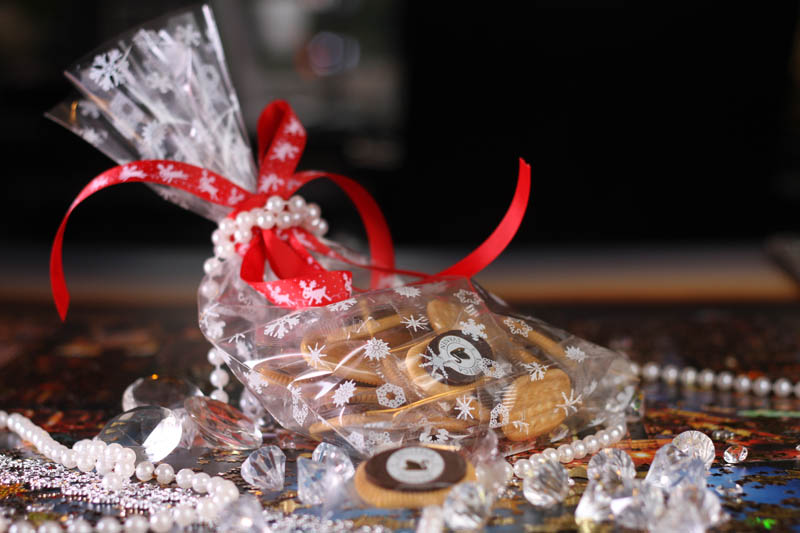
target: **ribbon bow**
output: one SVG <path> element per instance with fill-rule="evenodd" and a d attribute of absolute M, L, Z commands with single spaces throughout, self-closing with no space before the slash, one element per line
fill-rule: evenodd
<path fill-rule="evenodd" d="M 278 195 L 287 199 L 305 184 L 320 178 L 330 179 L 344 191 L 353 202 L 365 227 L 369 244 L 371 264 L 355 266 L 372 269 L 371 290 L 385 286 L 387 278 L 396 274 L 408 274 L 420 277 L 471 277 L 491 263 L 510 242 L 520 225 L 526 209 L 530 190 L 530 166 L 521 158 L 516 190 L 511 204 L 500 224 L 480 246 L 456 264 L 433 276 L 395 269 L 393 245 L 386 220 L 374 199 L 362 186 L 345 176 L 317 171 L 294 172 L 306 142 L 306 131 L 287 102 L 275 101 L 265 108 L 258 121 L 258 147 L 259 173 L 257 193 L 246 190 L 210 170 L 185 163 L 167 160 L 142 160 L 110 168 L 90 181 L 71 204 L 59 227 L 51 250 L 50 267 L 51 286 L 56 306 L 62 321 L 66 318 L 69 300 L 62 264 L 63 237 L 69 216 L 77 205 L 99 190 L 122 183 L 133 182 L 153 183 L 182 190 L 206 201 L 233 208 L 227 217 L 234 217 L 241 211 L 263 206 L 269 196 Z M 250 242 L 238 247 L 237 252 L 243 256 L 240 277 L 275 305 L 296 308 L 327 304 L 349 298 L 352 291 L 352 273 L 346 270 L 326 271 L 314 258 L 308 250 L 352 264 L 304 229 L 295 227 L 288 230 L 254 228 Z M 263 279 L 267 262 L 278 279 L 267 283 Z"/>

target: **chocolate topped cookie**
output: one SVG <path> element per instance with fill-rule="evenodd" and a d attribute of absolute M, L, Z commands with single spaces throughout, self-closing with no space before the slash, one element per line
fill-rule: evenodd
<path fill-rule="evenodd" d="M 495 357 L 491 346 L 480 337 L 469 335 L 457 330 L 450 330 L 439 334 L 429 340 L 416 344 L 409 349 L 405 360 L 407 372 L 417 386 L 431 393 L 442 393 L 457 389 L 472 389 L 480 382 L 485 379 L 486 369 L 494 364 Z"/>

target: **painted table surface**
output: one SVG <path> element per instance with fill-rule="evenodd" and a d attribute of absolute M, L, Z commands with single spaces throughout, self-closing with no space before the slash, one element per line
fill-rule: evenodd
<path fill-rule="evenodd" d="M 207 376 L 211 368 L 205 358 L 208 346 L 197 328 L 194 308 L 74 308 L 66 324 L 61 324 L 50 305 L 0 303 L 0 409 L 23 412 L 65 444 L 96 434 L 107 420 L 120 412 L 121 393 L 135 378 L 155 373 L 184 377 L 208 390 Z M 800 441 L 800 400 L 766 398 L 701 390 L 672 388 L 662 384 L 644 384 L 646 412 L 643 420 L 631 423 L 629 435 L 618 445 L 630 453 L 643 477 L 655 451 L 675 435 L 690 428 L 710 433 L 716 429 L 728 429 L 736 435 L 729 442 L 748 446 L 749 458 L 739 465 L 725 465 L 721 458 L 727 443 L 716 442 L 717 456 L 708 483 L 717 488 L 739 483 L 744 491 L 738 496 L 723 496 L 723 503 L 732 518 L 717 531 L 800 530 L 800 453 L 794 449 Z M 632 359 L 739 372 L 800 380 L 800 304 L 734 305 L 717 306 L 666 307 L 540 306 L 523 310 L 595 342 L 628 352 Z M 585 459 L 567 465 L 576 483 L 563 505 L 540 512 L 525 501 L 517 484 L 496 504 L 488 531 L 568 531 L 578 529 L 572 515 L 585 485 Z M 276 441 L 287 453 L 287 483 L 282 493 L 263 494 L 247 487 L 237 472 L 245 454 L 204 449 L 196 452 L 204 469 L 222 473 L 259 497 L 264 505 L 294 513 L 316 513 L 319 509 L 302 505 L 296 497 L 296 456 L 310 453 L 315 443 L 278 429 L 265 433 L 265 440 Z M 90 508 L 84 502 L 63 500 L 50 493 L 0 486 L 0 510 L 35 510 L 39 519 L 79 512 L 91 519 L 115 510 Z M 380 510 L 361 507 L 340 511 L 335 517 L 352 519 L 358 524 L 382 524 L 398 530 L 413 530 L 419 513 L 408 510 Z M 7 449 L 14 444 L 7 432 L 0 433 L 0 454 L 31 455 L 30 448 Z M 580 530 L 614 530 L 610 523 Z M 239 397 L 235 384 L 227 387 L 231 398 Z"/>

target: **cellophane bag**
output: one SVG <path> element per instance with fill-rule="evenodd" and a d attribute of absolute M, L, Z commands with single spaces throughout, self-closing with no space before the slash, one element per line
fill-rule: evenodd
<path fill-rule="evenodd" d="M 405 275 L 383 275 L 379 289 L 368 259 L 316 233 L 317 245 L 307 255 L 325 272 L 351 272 L 354 291 L 334 299 L 323 283 L 301 282 L 303 302 L 311 305 L 298 307 L 292 296 L 274 288 L 265 293 L 242 279 L 242 260 L 247 244 L 207 263 L 198 298 L 199 324 L 204 335 L 224 356 L 233 373 L 282 426 L 312 438 L 346 446 L 357 455 L 369 455 L 385 447 L 417 442 L 469 446 L 492 429 L 499 435 L 501 452 L 508 454 L 553 443 L 573 433 L 620 420 L 633 394 L 636 379 L 625 356 L 518 313 L 467 277 L 429 277 L 421 280 Z M 209 169 L 249 192 L 268 192 L 280 178 L 273 176 L 265 183 L 256 168 L 210 8 L 204 6 L 168 16 L 135 29 L 80 61 L 66 73 L 82 95 L 58 105 L 49 114 L 122 165 L 140 159 L 173 160 Z M 166 199 L 220 223 L 232 209 L 170 187 L 170 178 L 151 186 Z M 269 263 L 263 265 L 263 282 L 280 280 Z M 181 179 L 181 172 L 168 169 L 162 177 Z"/>

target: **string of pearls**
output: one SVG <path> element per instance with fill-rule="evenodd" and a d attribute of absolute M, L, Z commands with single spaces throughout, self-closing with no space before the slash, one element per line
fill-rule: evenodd
<path fill-rule="evenodd" d="M 230 378 L 228 373 L 220 367 L 225 363 L 223 356 L 216 348 L 212 347 L 208 352 L 207 359 L 215 367 L 210 374 L 209 379 L 211 383 L 215 388 L 210 394 L 211 398 L 228 404 L 229 399 L 228 395 L 223 389 L 229 382 Z"/>
<path fill-rule="evenodd" d="M 668 365 L 662 366 L 654 362 L 649 362 L 641 366 L 636 363 L 631 363 L 634 373 L 641 376 L 645 381 L 652 382 L 660 380 L 670 385 L 682 384 L 687 387 L 698 387 L 702 389 L 710 389 L 715 388 L 721 391 L 734 390 L 741 394 L 751 393 L 760 397 L 765 397 L 771 394 L 781 398 L 786 398 L 793 394 L 800 399 L 800 381 L 794 383 L 786 378 L 778 378 L 773 381 L 764 376 L 752 379 L 745 374 L 734 374 L 729 371 L 722 371 L 716 372 L 710 369 L 698 370 L 689 366 L 681 368 L 675 365 Z"/>
<path fill-rule="evenodd" d="M 239 498 L 239 490 L 233 482 L 218 476 L 212 477 L 203 472 L 196 473 L 186 467 L 175 473 L 171 465 L 162 462 L 156 466 L 150 461 L 142 461 L 137 464 L 135 451 L 115 443 L 107 444 L 102 441 L 85 439 L 77 442 L 71 449 L 55 441 L 48 432 L 19 413 L 8 414 L 0 410 L 0 430 L 6 428 L 34 446 L 42 455 L 68 468 L 88 472 L 94 469 L 102 478 L 102 486 L 109 491 L 120 490 L 133 474 L 143 483 L 154 478 L 162 485 L 175 481 L 178 486 L 205 496 L 199 498 L 195 507 L 183 502 L 170 509 L 164 509 L 151 514 L 149 520 L 141 515 L 129 515 L 123 523 L 110 516 L 102 517 L 93 528 L 89 522 L 79 518 L 71 521 L 66 531 L 73 533 L 90 533 L 94 531 L 101 533 L 145 533 L 149 529 L 157 533 L 168 533 L 175 523 L 183 528 L 196 523 L 211 523 L 225 506 Z M 62 531 L 60 524 L 52 521 L 42 523 L 38 529 L 26 521 L 22 520 L 9 525 L 7 533 L 53 533 Z M 0 531 L 4 530 L 4 525 L 0 517 Z"/>

